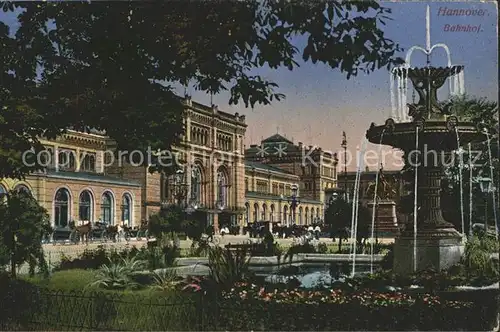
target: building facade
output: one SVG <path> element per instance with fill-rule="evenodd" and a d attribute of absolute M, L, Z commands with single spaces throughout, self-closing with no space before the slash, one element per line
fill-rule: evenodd
<path fill-rule="evenodd" d="M 185 132 L 180 143 L 170 151 L 162 152 L 163 156 L 170 155 L 172 163 L 179 169 L 176 174 L 156 173 L 150 173 L 146 167 L 135 167 L 126 162 L 122 162 L 109 168 L 108 172 L 119 178 L 136 181 L 141 184 L 142 216 L 147 219 L 151 215 L 159 211 L 161 207 L 175 204 L 193 208 L 196 219 L 209 225 L 213 225 L 216 231 L 223 225 L 232 226 L 238 225 L 242 228 L 245 209 L 245 198 L 244 177 L 245 171 L 243 147 L 244 137 L 246 131 L 245 116 L 221 111 L 215 104 L 210 107 L 192 101 L 188 95 L 183 100 L 185 108 L 184 119 Z"/>
<path fill-rule="evenodd" d="M 326 200 L 325 189 L 337 187 L 337 168 L 338 160 L 336 155 L 312 146 L 307 147 L 301 143 L 296 144 L 279 134 L 275 134 L 261 141 L 260 145 L 252 145 L 245 150 L 247 194 L 247 220 L 261 220 L 266 217 L 265 221 L 279 222 L 283 224 L 294 223 L 304 225 L 322 221 L 324 217 L 325 204 Z M 290 208 L 290 201 L 291 189 L 294 184 L 298 186 L 297 196 L 300 203 L 293 214 Z"/>
<path fill-rule="evenodd" d="M 141 187 L 139 183 L 110 176 L 106 172 L 104 160 L 110 141 L 105 135 L 84 133 L 69 130 L 55 140 L 40 139 L 47 149 L 37 157 L 47 166 L 45 171 L 26 176 L 25 180 L 4 179 L 0 181 L 0 192 L 6 192 L 12 190 L 28 190 L 49 213 L 53 228 L 67 228 L 69 221 L 74 221 L 78 224 L 83 222 L 100 220 L 109 224 L 125 223 L 131 226 L 139 224 L 141 217 Z"/>
<path fill-rule="evenodd" d="M 300 184 L 300 177 L 284 170 L 265 164 L 250 161 L 246 161 L 245 188 L 246 188 L 245 219 L 245 223 L 264 222 L 269 222 L 273 224 L 290 225 L 290 224 L 305 225 L 320 222 L 323 218 L 323 210 L 320 201 L 300 197 L 301 196 L 300 188 L 296 193 L 299 203 L 295 210 L 292 209 L 292 186 Z"/>

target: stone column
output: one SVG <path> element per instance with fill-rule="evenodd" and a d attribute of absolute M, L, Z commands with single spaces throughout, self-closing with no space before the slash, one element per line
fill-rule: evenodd
<path fill-rule="evenodd" d="M 192 180 L 192 174 L 191 153 L 187 151 L 187 159 L 186 170 L 185 172 L 187 189 L 186 196 L 186 202 L 188 205 L 191 204 Z"/>
<path fill-rule="evenodd" d="M 425 161 L 423 157 L 418 168 L 417 193 L 417 216 L 416 253 L 417 271 L 432 268 L 438 270 L 445 269 L 459 262 L 464 249 L 461 240 L 461 236 L 451 223 L 444 220 L 441 211 L 440 201 L 441 179 L 444 175 L 442 166 L 441 151 L 437 150 L 436 155 L 427 155 Z M 415 258 L 414 253 L 415 243 L 413 217 L 411 217 L 400 237 L 396 239 L 394 255 L 394 272 L 402 274 L 408 274 L 413 272 Z M 433 146 L 428 146 L 430 152 Z"/>
<path fill-rule="evenodd" d="M 211 194 L 211 198 L 209 202 L 209 206 L 213 206 L 215 212 L 213 216 L 213 222 L 214 230 L 216 234 L 219 234 L 218 215 L 216 204 L 215 204 L 218 198 L 217 195 L 217 167 L 215 163 L 214 163 L 211 168 L 211 181 L 212 187 Z"/>
<path fill-rule="evenodd" d="M 187 142 L 191 142 L 191 120 L 189 116 L 187 116 L 186 119 L 186 134 L 185 141 Z"/>

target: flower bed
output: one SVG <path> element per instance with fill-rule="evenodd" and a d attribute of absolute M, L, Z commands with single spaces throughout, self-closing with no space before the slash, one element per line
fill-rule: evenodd
<path fill-rule="evenodd" d="M 217 318 L 213 329 L 252 330 L 362 330 L 482 330 L 491 329 L 495 317 L 490 310 L 481 309 L 481 304 L 465 301 L 451 301 L 427 294 L 416 294 L 412 295 L 397 292 L 387 293 L 364 290 L 351 292 L 339 290 L 317 291 L 289 290 L 267 287 L 246 283 L 237 283 L 232 289 L 222 292 L 218 307 Z"/>

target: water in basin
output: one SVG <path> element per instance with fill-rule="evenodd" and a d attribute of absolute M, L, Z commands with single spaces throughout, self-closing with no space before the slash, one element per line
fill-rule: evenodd
<path fill-rule="evenodd" d="M 284 267 L 276 273 L 267 275 L 265 281 L 272 283 L 287 283 L 294 279 L 299 283 L 301 288 L 315 288 L 323 286 L 328 287 L 335 283 L 344 281 L 346 276 L 351 276 L 352 264 L 348 263 L 343 263 L 341 264 L 317 264 L 313 265 L 309 264 L 295 264 Z M 356 264 L 356 275 L 370 273 L 370 264 L 365 265 Z"/>

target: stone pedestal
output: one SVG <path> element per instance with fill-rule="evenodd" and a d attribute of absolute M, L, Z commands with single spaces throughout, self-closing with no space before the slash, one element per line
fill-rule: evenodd
<path fill-rule="evenodd" d="M 433 269 L 437 271 L 445 269 L 459 262 L 464 249 L 461 234 L 454 228 L 452 224 L 443 219 L 441 211 L 440 199 L 441 179 L 443 175 L 442 169 L 439 165 L 439 160 L 432 160 L 433 163 L 426 165 L 419 170 L 418 179 L 417 204 L 419 208 L 417 212 L 417 234 L 416 238 L 417 246 L 417 262 L 416 271 L 428 269 Z M 413 219 L 406 226 L 400 237 L 396 239 L 394 250 L 394 272 L 401 274 L 410 274 L 414 272 L 414 236 Z"/>
<path fill-rule="evenodd" d="M 376 217 L 374 227 L 375 228 L 374 232 L 379 234 L 379 236 L 390 234 L 393 236 L 398 235 L 398 228 L 396 210 L 396 204 L 394 201 L 386 200 L 379 200 L 377 204 L 375 215 Z M 367 204 L 371 211 L 373 208 L 373 201 Z"/>
<path fill-rule="evenodd" d="M 429 234 L 417 234 L 417 271 L 429 269 L 440 270 L 446 269 L 459 262 L 464 250 L 460 235 L 457 231 L 456 236 L 438 236 L 434 237 Z M 414 241 L 413 237 L 402 236 L 396 239 L 394 246 L 394 266 L 393 271 L 398 274 L 411 274 L 414 270 Z"/>

